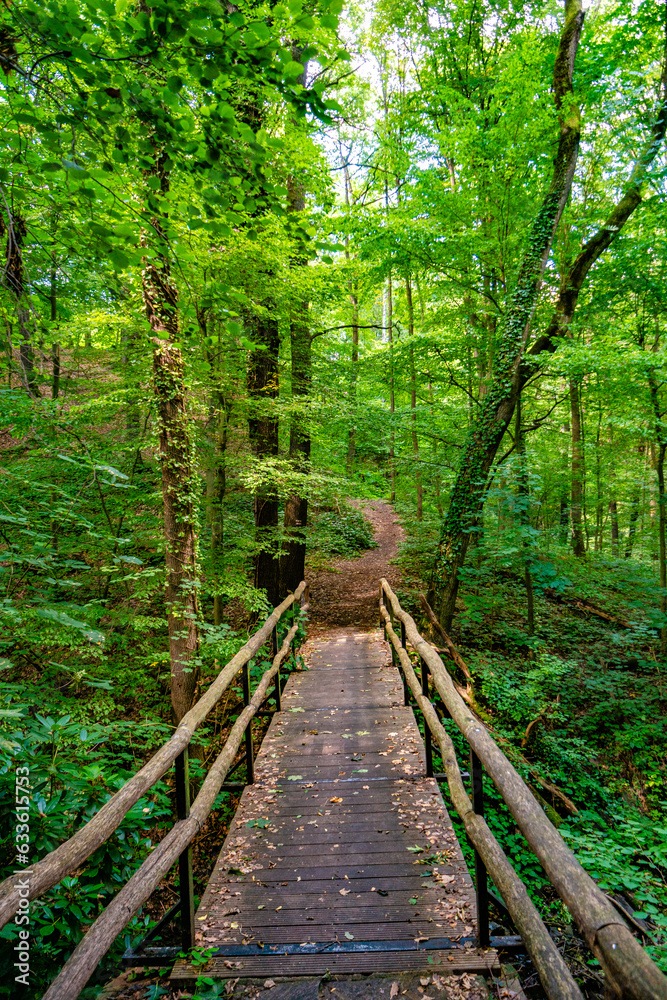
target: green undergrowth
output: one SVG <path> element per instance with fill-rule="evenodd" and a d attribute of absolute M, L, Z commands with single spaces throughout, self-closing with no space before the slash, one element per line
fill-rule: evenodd
<path fill-rule="evenodd" d="M 23 679 L 8 667 L 0 690 L 0 880 L 18 869 L 14 841 L 16 768 L 29 768 L 30 786 L 28 859 L 33 864 L 70 837 L 149 759 L 174 731 L 169 717 L 168 672 L 163 621 L 139 620 L 138 626 L 121 633 L 121 648 L 97 658 L 94 675 L 82 672 L 79 678 L 59 668 L 51 670 L 52 687 L 45 686 L 38 672 L 24 671 Z M 39 997 L 86 930 L 173 824 L 175 811 L 172 769 L 129 812 L 118 829 L 73 876 L 68 876 L 30 906 L 31 986 L 26 996 Z M 191 774 L 197 791 L 242 707 L 241 674 L 196 734 L 191 755 Z M 248 638 L 228 625 L 216 627 L 203 624 L 201 654 L 202 690 Z M 214 832 L 211 848 L 206 838 L 195 849 L 195 879 L 203 886 L 236 805 L 230 793 L 220 793 L 207 827 Z M 113 970 L 126 947 L 137 942 L 161 914 L 159 898 L 140 910 L 110 950 L 100 973 Z M 12 946 L 19 929 L 12 921 L 0 933 L 5 942 L 0 950 L 0 996 L 13 996 Z M 249 663 L 251 691 L 270 664 L 268 647 Z M 289 613 L 279 627 L 279 643 L 291 623 Z M 172 874 L 169 906 L 179 882 L 177 874 Z M 304 636 L 303 625 L 296 636 L 297 646 Z"/>
<path fill-rule="evenodd" d="M 345 502 L 332 509 L 321 509 L 315 512 L 310 531 L 310 542 L 312 547 L 309 553 L 309 562 L 315 566 L 326 565 L 327 560 L 333 557 L 348 559 L 377 546 L 374 539 L 372 526 L 361 511 Z"/>
<path fill-rule="evenodd" d="M 509 560 L 476 559 L 475 552 L 464 575 L 452 636 L 471 671 L 477 709 L 584 867 L 606 892 L 624 898 L 639 920 L 645 920 L 653 941 L 644 945 L 664 972 L 667 966 L 667 664 L 660 658 L 657 628 L 660 624 L 659 593 L 652 566 L 623 560 L 589 559 L 585 564 L 560 553 L 534 561 L 535 634 L 529 635 L 525 586 L 518 567 Z M 488 777 L 485 782 L 488 822 L 546 919 L 565 934 L 572 933 L 572 921 Z M 467 766 L 468 746 L 450 721 L 446 722 L 463 767 Z M 537 783 L 536 774 L 558 788 L 579 810 L 573 816 L 562 801 Z M 587 954 L 588 971 L 577 966 L 584 982 L 596 975 L 597 962 Z M 411 587 L 411 612 L 418 616 L 415 592 Z M 463 832 L 456 820 L 463 849 L 471 855 Z M 596 979 L 587 983 L 595 996 Z"/>

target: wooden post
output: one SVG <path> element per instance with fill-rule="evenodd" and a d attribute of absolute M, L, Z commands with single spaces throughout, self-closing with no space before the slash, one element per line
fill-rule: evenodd
<path fill-rule="evenodd" d="M 424 713 L 422 714 L 424 729 L 424 739 L 426 763 L 426 773 L 427 777 L 433 777 L 432 744 L 431 732 Z M 424 659 L 420 657 L 422 692 L 425 698 L 429 698 L 429 669 Z"/>
<path fill-rule="evenodd" d="M 481 948 L 488 948 L 490 942 L 487 870 L 476 848 L 474 854 L 477 910 L 478 943 Z M 472 790 L 472 803 L 475 813 L 484 818 L 483 767 L 475 752 L 470 748 L 470 766 Z"/>
<path fill-rule="evenodd" d="M 192 847 L 190 843 L 182 852 L 179 857 L 180 920 L 181 924 L 181 946 L 184 952 L 190 952 L 194 946 L 195 936 L 195 917 L 192 860 Z M 178 820 L 187 820 L 190 814 L 189 751 L 187 745 L 182 752 L 175 758 L 175 785 L 177 814 Z"/>
<path fill-rule="evenodd" d="M 403 685 L 404 706 L 408 706 L 410 695 L 409 688 L 404 670 L 401 670 Z M 401 644 L 403 649 L 406 649 L 406 633 L 404 624 L 401 620 Z"/>
<path fill-rule="evenodd" d="M 252 728 L 252 719 L 250 719 L 245 730 L 245 742 L 246 762 L 247 784 L 254 784 L 254 754 Z M 244 707 L 246 707 L 250 704 L 249 666 L 247 662 L 243 666 L 242 676 Z"/>

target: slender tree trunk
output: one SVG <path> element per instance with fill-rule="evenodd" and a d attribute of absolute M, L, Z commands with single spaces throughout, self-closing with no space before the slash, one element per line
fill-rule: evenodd
<path fill-rule="evenodd" d="M 654 367 L 648 367 L 647 376 L 654 416 L 657 446 L 655 458 L 658 492 L 658 531 L 659 551 L 660 607 L 663 617 L 663 623 L 660 629 L 660 647 L 662 656 L 667 655 L 667 540 L 666 536 L 667 522 L 667 497 L 665 487 L 665 455 L 667 451 L 667 429 L 660 399 L 660 388 Z M 653 346 L 653 353 L 658 352 L 660 335 L 658 325 L 656 320 L 656 335 Z"/>
<path fill-rule="evenodd" d="M 312 345 L 309 320 L 309 303 L 303 294 L 294 302 L 290 326 L 292 409 L 290 428 L 289 458 L 294 471 L 304 477 L 308 474 L 311 445 L 310 433 L 304 405 L 309 396 L 312 378 Z M 305 532 L 308 521 L 308 506 L 307 491 L 303 488 L 291 490 L 285 501 L 283 550 L 279 566 L 279 596 L 283 597 L 296 589 L 305 576 L 306 542 Z M 292 177 L 288 181 L 289 212 L 302 215 L 306 207 L 306 191 L 302 181 Z M 291 268 L 304 271 L 308 262 L 306 242 L 299 240 Z M 302 50 L 294 47 L 292 56 L 301 62 Z M 306 62 L 301 81 L 306 82 Z"/>
<path fill-rule="evenodd" d="M 416 374 L 414 360 L 414 351 L 412 339 L 414 335 L 414 313 L 411 281 L 409 275 L 406 279 L 406 296 L 408 315 L 409 357 L 411 388 L 411 434 L 417 507 L 417 519 L 422 521 L 423 513 L 423 494 L 421 473 L 419 444 L 417 432 L 417 416 L 416 411 L 417 391 Z"/>
<path fill-rule="evenodd" d="M 667 511 L 667 496 L 665 490 L 665 454 L 667 450 L 667 442 L 663 441 L 659 444 L 656 466 L 658 486 L 659 514 L 659 573 L 661 593 L 660 600 L 660 608 L 665 622 L 660 629 L 661 644 L 661 653 L 663 657 L 667 654 L 667 558 L 666 535 Z"/>
<path fill-rule="evenodd" d="M 571 465 L 571 500 L 570 509 L 572 546 L 573 554 L 580 558 L 584 557 L 586 552 L 582 524 L 583 480 L 583 460 L 581 426 L 581 413 L 579 384 L 576 379 L 571 379 L 569 385 L 572 452 Z"/>
<path fill-rule="evenodd" d="M 579 113 L 572 99 L 572 76 L 583 20 L 581 0 L 566 0 L 564 22 L 554 66 L 553 87 L 559 118 L 559 137 L 550 186 L 532 226 L 521 264 L 517 281 L 506 310 L 503 332 L 495 355 L 492 380 L 468 435 L 442 529 L 434 570 L 434 589 L 439 593 L 438 608 L 439 618 L 446 631 L 450 630 L 458 589 L 459 569 L 463 566 L 469 542 L 469 530 L 478 518 L 483 504 L 486 483 L 498 449 L 511 420 L 520 391 L 524 383 L 522 364 L 543 275 L 556 229 L 569 195 L 578 156 L 580 137 Z"/>
<path fill-rule="evenodd" d="M 213 439 L 213 455 L 207 471 L 207 498 L 208 514 L 211 531 L 210 551 L 212 572 L 214 625 L 220 625 L 223 620 L 224 594 L 215 592 L 224 572 L 224 551 L 225 547 L 224 518 L 224 500 L 226 492 L 226 455 L 228 435 L 230 404 L 222 392 L 215 390 L 212 397 Z"/>
<path fill-rule="evenodd" d="M 178 293 L 172 279 L 167 239 L 164 230 L 164 217 L 155 216 L 152 227 L 158 256 L 145 261 L 142 276 L 144 306 L 152 334 L 154 395 L 158 422 L 162 483 L 166 570 L 165 602 L 167 607 L 171 669 L 171 699 L 176 723 L 190 708 L 194 699 L 199 673 L 194 663 L 198 646 L 197 619 L 196 523 L 194 485 L 185 398 L 184 366 L 181 352 L 174 342 L 178 333 Z M 169 179 L 157 158 L 155 174 L 159 177 L 163 196 L 169 189 Z"/>
<path fill-rule="evenodd" d="M 352 338 L 350 384 L 350 415 L 352 423 L 348 431 L 347 473 L 350 477 L 353 473 L 356 451 L 356 421 L 357 399 L 358 366 L 359 356 L 359 307 L 356 287 L 350 282 L 348 286 L 350 300 L 352 307 Z"/>
<path fill-rule="evenodd" d="M 613 558 L 618 558 L 619 554 L 619 533 L 618 506 L 616 496 L 617 485 L 616 482 L 616 468 L 613 433 L 613 428 L 611 423 L 608 428 L 609 434 L 610 466 L 610 491 L 611 497 L 608 507 L 610 518 L 611 549 Z"/>
<path fill-rule="evenodd" d="M 614 499 L 609 502 L 610 524 L 611 543 L 612 553 L 614 557 L 617 557 L 619 553 L 619 533 L 618 510 L 617 501 Z"/>
<path fill-rule="evenodd" d="M 251 447 L 261 466 L 263 460 L 277 457 L 279 448 L 278 422 L 272 402 L 278 398 L 278 378 L 279 332 L 274 303 L 270 301 L 263 303 L 269 314 L 252 319 L 252 339 L 257 346 L 252 355 L 248 375 L 248 391 L 254 407 L 249 420 L 249 432 Z M 279 590 L 279 560 L 277 554 L 279 504 L 276 486 L 270 473 L 256 489 L 254 499 L 254 513 L 256 552 L 254 558 L 254 585 L 259 589 L 265 589 L 270 606 L 278 604 Z"/>
<path fill-rule="evenodd" d="M 641 487 L 640 483 L 635 483 L 629 505 L 630 510 L 629 517 L 629 525 L 624 556 L 627 560 L 632 557 L 637 528 L 637 524 L 639 517 L 641 502 Z"/>
<path fill-rule="evenodd" d="M 521 523 L 525 530 L 529 523 L 529 514 L 528 510 L 529 494 L 528 468 L 524 433 L 522 425 L 521 397 L 519 397 L 516 408 L 515 425 L 515 446 L 519 461 L 518 494 Z M 531 569 L 531 550 L 527 535 L 523 542 L 524 582 L 526 591 L 528 635 L 533 637 L 535 625 L 534 608 L 534 592 Z"/>
<path fill-rule="evenodd" d="M 348 446 L 346 466 L 348 477 L 353 474 L 356 451 L 357 384 L 358 380 L 359 342 L 359 316 L 358 281 L 350 279 L 348 283 L 348 293 L 352 309 L 352 340 L 350 382 L 350 415 L 351 425 L 348 430 Z M 352 188 L 348 163 L 343 161 L 345 200 L 346 207 L 349 211 L 352 199 Z M 351 259 L 349 248 L 349 238 L 346 234 L 345 241 L 345 257 L 349 267 Z"/>
<path fill-rule="evenodd" d="M 41 398 L 37 379 L 30 325 L 30 312 L 25 284 L 25 270 L 23 256 L 23 245 L 27 231 L 26 222 L 19 213 L 13 213 L 8 216 L 6 225 L 2 221 L 0 233 L 7 233 L 6 256 L 6 264 L 3 281 L 14 299 L 17 323 L 20 341 L 18 349 L 20 377 L 26 391 L 32 398 Z"/>
<path fill-rule="evenodd" d="M 50 293 L 49 297 L 50 305 L 50 319 L 52 324 L 55 324 L 57 320 L 57 262 L 55 250 L 52 250 L 51 255 L 50 284 Z M 57 340 L 52 343 L 52 400 L 58 399 L 60 388 L 60 370 L 61 366 L 60 351 L 60 344 Z"/>
<path fill-rule="evenodd" d="M 285 533 L 284 551 L 280 562 L 280 597 L 294 591 L 305 575 L 306 539 L 304 534 L 308 520 L 308 501 L 302 490 L 294 490 L 288 496 L 285 503 L 284 521 Z M 293 400 L 298 404 L 304 402 L 310 394 L 312 360 L 311 340 L 308 319 L 308 308 L 306 303 L 300 303 L 291 325 L 292 387 Z M 298 408 L 294 409 L 290 431 L 290 457 L 294 470 L 305 476 L 309 465 L 311 442 L 305 414 Z"/>
<path fill-rule="evenodd" d="M 396 492 L 395 432 L 394 425 L 395 403 L 395 377 L 394 354 L 393 321 L 393 299 L 392 276 L 390 271 L 388 275 L 387 290 L 386 326 L 388 331 L 389 349 L 389 377 L 390 399 L 390 450 L 389 454 L 391 485 L 390 501 L 394 504 Z"/>

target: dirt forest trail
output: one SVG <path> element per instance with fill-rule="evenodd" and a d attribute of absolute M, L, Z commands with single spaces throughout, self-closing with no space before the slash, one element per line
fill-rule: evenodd
<path fill-rule="evenodd" d="M 329 630 L 353 627 L 364 630 L 372 628 L 378 623 L 378 587 L 381 577 L 386 577 L 393 589 L 400 583 L 400 570 L 393 563 L 405 534 L 392 505 L 385 501 L 375 500 L 360 504 L 360 508 L 372 526 L 377 547 L 369 550 L 358 558 L 332 560 L 333 570 L 305 570 L 310 589 L 309 636 L 320 635 Z"/>

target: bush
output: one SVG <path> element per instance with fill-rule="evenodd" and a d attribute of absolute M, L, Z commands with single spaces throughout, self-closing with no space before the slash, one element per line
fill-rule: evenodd
<path fill-rule="evenodd" d="M 344 506 L 337 510 L 324 512 L 318 515 L 314 524 L 312 543 L 314 548 L 325 553 L 350 558 L 362 551 L 377 547 L 371 525 L 361 512 L 349 506 Z"/>

